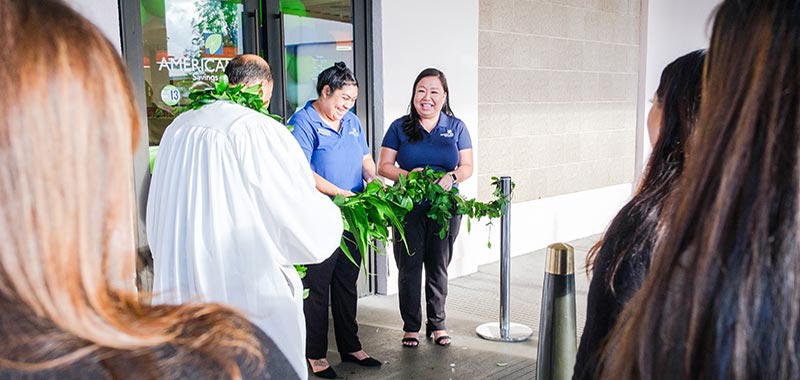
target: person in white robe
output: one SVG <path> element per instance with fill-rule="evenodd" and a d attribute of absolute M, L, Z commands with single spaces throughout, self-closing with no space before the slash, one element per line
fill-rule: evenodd
<path fill-rule="evenodd" d="M 303 284 L 292 264 L 309 264 L 324 261 L 339 244 L 343 228 L 340 211 L 330 199 L 316 190 L 312 171 L 300 147 L 285 126 L 262 114 L 229 101 L 218 101 L 198 109 L 186 112 L 177 117 L 164 133 L 153 170 L 146 213 L 147 235 L 154 261 L 153 303 L 218 302 L 232 306 L 244 313 L 275 342 L 302 379 L 308 378 L 305 360 L 305 326 L 302 305 Z M 233 59 L 226 70 L 232 82 L 242 80 L 249 85 L 262 82 L 267 103 L 271 90 L 271 71 L 267 81 L 247 64 L 267 65 L 259 56 L 240 56 L 240 61 Z"/>

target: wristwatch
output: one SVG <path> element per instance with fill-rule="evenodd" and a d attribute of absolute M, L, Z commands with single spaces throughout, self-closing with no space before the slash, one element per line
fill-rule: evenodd
<path fill-rule="evenodd" d="M 456 174 L 453 172 L 449 172 L 451 173 L 448 173 L 451 177 L 453 181 L 453 183 L 457 183 L 457 179 L 458 179 Z"/>

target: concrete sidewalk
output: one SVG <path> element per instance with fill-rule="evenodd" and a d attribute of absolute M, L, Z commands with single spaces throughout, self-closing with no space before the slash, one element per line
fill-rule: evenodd
<path fill-rule="evenodd" d="M 510 318 L 512 322 L 524 324 L 533 329 L 535 333 L 530 340 L 518 343 L 504 343 L 485 340 L 476 335 L 475 328 L 483 323 L 499 321 L 499 262 L 480 266 L 477 273 L 451 280 L 447 302 L 447 319 L 448 333 L 454 339 L 450 347 L 441 347 L 424 338 L 417 349 L 404 348 L 400 342 L 402 335 L 402 321 L 399 314 L 397 296 L 371 296 L 360 299 L 358 307 L 359 333 L 364 350 L 385 364 L 380 368 L 363 368 L 351 363 L 341 363 L 335 344 L 332 327 L 330 329 L 328 358 L 340 378 L 353 380 L 376 379 L 534 379 L 537 343 L 545 259 L 545 249 L 512 258 L 511 271 Z M 580 335 L 584 323 L 588 282 L 583 268 L 587 250 L 598 240 L 599 235 L 568 242 L 575 247 L 577 328 Z M 309 379 L 317 378 L 309 371 Z"/>

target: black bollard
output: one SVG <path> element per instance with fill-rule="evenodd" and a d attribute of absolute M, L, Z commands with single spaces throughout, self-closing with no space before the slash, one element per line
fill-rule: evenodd
<path fill-rule="evenodd" d="M 545 275 L 542 298 L 537 360 L 537 380 L 568 380 L 572 378 L 577 349 L 574 266 L 574 248 L 568 244 L 556 243 L 549 246 L 546 259 Z"/>

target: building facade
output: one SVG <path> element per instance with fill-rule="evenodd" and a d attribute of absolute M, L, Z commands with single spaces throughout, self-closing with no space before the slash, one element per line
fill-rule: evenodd
<path fill-rule="evenodd" d="M 643 120 L 663 66 L 680 55 L 708 44 L 707 20 L 718 0 L 233 0 L 124 0 L 114 1 L 68 0 L 73 6 L 97 24 L 119 49 L 130 70 L 141 108 L 143 137 L 136 155 L 134 184 L 138 206 L 138 241 L 141 257 L 149 256 L 144 226 L 150 155 L 194 81 L 215 79 L 231 56 L 242 53 L 259 53 L 271 63 L 277 80 L 270 111 L 287 117 L 314 96 L 315 74 L 336 61 L 346 61 L 360 80 L 359 99 L 354 111 L 368 130 L 369 142 L 377 160 L 383 134 L 393 120 L 407 112 L 414 78 L 425 67 L 437 67 L 448 75 L 450 101 L 456 116 L 464 120 L 473 139 L 476 173 L 460 187 L 464 194 L 485 201 L 491 199 L 491 177 L 511 176 L 516 185 L 512 206 L 511 255 L 530 252 L 553 243 L 601 233 L 631 193 L 649 150 Z M 479 265 L 499 260 L 499 220 L 490 228 L 475 220 L 469 233 L 464 222 L 450 273 L 454 277 L 474 272 Z M 373 255 L 361 294 L 395 292 L 397 271 L 390 254 Z"/>

